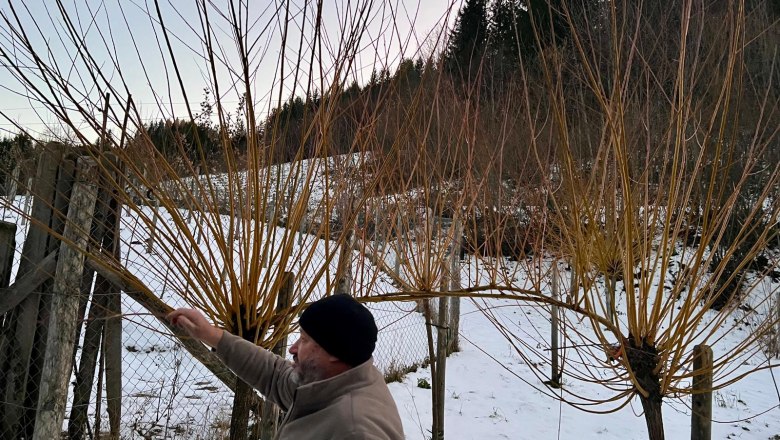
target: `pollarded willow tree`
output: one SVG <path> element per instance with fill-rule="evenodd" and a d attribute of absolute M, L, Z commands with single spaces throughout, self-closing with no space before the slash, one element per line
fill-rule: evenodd
<path fill-rule="evenodd" d="M 734 1 L 711 3 L 682 0 L 668 7 L 653 3 L 609 2 L 585 15 L 577 15 L 567 6 L 555 10 L 567 21 L 570 44 L 542 49 L 538 62 L 548 106 L 541 116 L 528 113 L 531 143 L 547 180 L 548 206 L 549 251 L 567 261 L 577 277 L 565 300 L 585 314 L 564 313 L 567 344 L 578 348 L 569 355 L 563 374 L 577 380 L 598 383 L 613 393 L 606 397 L 579 395 L 564 388 L 562 398 L 587 410 L 612 411 L 638 397 L 642 405 L 650 439 L 663 439 L 662 399 L 692 394 L 691 377 L 706 371 L 693 371 L 694 345 L 707 344 L 714 348 L 714 389 L 722 388 L 757 370 L 778 367 L 764 351 L 778 324 L 775 282 L 777 264 L 780 167 L 776 161 L 778 136 L 778 87 L 775 69 L 765 69 L 775 56 L 768 48 L 778 35 L 777 23 L 765 2 Z M 498 328 L 529 358 L 550 357 L 526 347 L 518 331 L 497 321 Z M 533 69 L 525 69 L 529 84 L 535 79 Z M 551 148 L 555 151 L 553 161 L 544 153 Z M 721 23 L 717 30 L 706 23 Z"/>

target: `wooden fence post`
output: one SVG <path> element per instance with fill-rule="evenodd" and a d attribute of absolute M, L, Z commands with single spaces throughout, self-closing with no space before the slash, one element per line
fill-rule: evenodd
<path fill-rule="evenodd" d="M 394 270 L 396 275 L 400 278 L 401 274 L 401 264 L 400 264 L 403 251 L 403 239 L 401 231 L 401 214 L 398 210 L 396 221 L 396 243 L 395 252 L 396 256 L 394 264 Z"/>
<path fill-rule="evenodd" d="M 199 189 L 200 181 L 199 183 L 200 173 L 200 165 L 196 165 L 195 174 L 191 178 L 189 188 L 189 197 L 192 197 L 193 201 L 190 205 L 190 208 L 188 213 L 187 222 L 192 221 L 194 208 L 197 206 L 203 206 L 199 198 Z"/>
<path fill-rule="evenodd" d="M 100 286 L 104 283 L 99 276 L 95 279 L 95 270 L 88 266 L 83 270 L 81 285 L 81 295 L 78 316 L 79 321 L 84 320 L 88 304 L 89 310 L 84 330 L 84 337 L 75 377 L 72 405 L 68 419 L 68 430 L 69 440 L 80 440 L 86 436 L 87 414 L 89 407 L 97 363 L 97 357 L 100 350 L 106 311 L 105 295 L 99 294 Z M 89 246 L 90 251 L 99 252 L 99 246 L 106 233 L 105 226 L 105 214 L 104 210 L 106 193 L 101 189 L 98 194 L 94 217 L 95 223 L 91 229 L 91 242 Z M 81 336 L 81 325 L 76 326 L 75 341 L 79 341 Z M 74 343 L 73 358 L 75 364 L 77 351 Z"/>
<path fill-rule="evenodd" d="M 455 218 L 453 222 L 454 231 L 450 259 L 450 291 L 457 291 L 461 290 L 460 266 L 460 252 L 462 244 L 462 225 L 459 219 Z M 449 354 L 459 351 L 459 332 L 460 312 L 461 298 L 454 296 L 450 298 L 449 325 L 448 355 Z"/>
<path fill-rule="evenodd" d="M 382 219 L 381 210 L 378 202 L 374 207 L 374 251 L 375 257 L 379 262 L 379 260 L 384 261 L 385 255 L 385 240 L 383 234 L 384 231 L 380 229 L 381 222 L 383 221 Z"/>
<path fill-rule="evenodd" d="M 253 387 L 238 377 L 236 385 L 230 422 L 229 435 L 229 440 L 243 440 L 248 438 L 248 429 L 250 413 L 252 409 L 252 402 L 256 401 Z M 254 411 L 257 412 L 258 408 L 254 408 Z M 249 337 L 245 333 L 244 338 Z"/>
<path fill-rule="evenodd" d="M 269 440 L 273 439 L 277 432 L 280 413 L 279 407 L 267 400 L 265 400 L 262 407 L 260 440 Z M 294 289 L 294 274 L 291 272 L 283 272 L 282 276 L 283 278 L 282 286 L 278 293 L 276 309 L 278 314 L 291 306 Z M 285 356 L 287 348 L 287 338 L 286 336 L 276 344 L 272 351 L 279 356 Z"/>
<path fill-rule="evenodd" d="M 693 387 L 692 404 L 691 433 L 691 440 L 711 440 L 712 402 L 712 383 L 713 353 L 711 347 L 701 344 L 695 346 L 693 351 L 694 367 L 692 386 Z"/>
<path fill-rule="evenodd" d="M 30 209 L 32 202 L 33 195 L 31 190 L 33 183 L 33 177 L 29 177 L 27 182 L 27 186 L 25 190 L 25 194 L 24 205 L 22 213 L 21 223 L 22 225 L 26 224 L 28 216 L 30 213 Z"/>
<path fill-rule="evenodd" d="M 774 354 L 776 358 L 780 358 L 780 291 L 776 292 L 775 309 L 775 317 L 776 321 L 775 328 L 775 336 L 774 334 L 775 341 L 774 350 L 775 348 Z"/>
<path fill-rule="evenodd" d="M 431 375 L 431 381 L 435 383 L 435 379 L 437 376 L 437 356 L 432 331 L 433 323 L 433 319 L 431 307 L 431 299 L 425 299 L 421 301 L 425 320 L 426 336 L 427 338 L 429 367 Z M 432 389 L 431 407 L 432 409 L 432 427 L 431 432 L 433 432 L 435 427 L 439 425 L 438 420 L 439 416 L 437 409 L 439 406 L 437 393 Z"/>
<path fill-rule="evenodd" d="M 101 399 L 99 394 L 92 398 L 93 383 L 96 372 L 99 350 L 105 350 L 104 358 L 106 377 L 106 395 L 111 433 L 112 437 L 118 439 L 121 419 L 121 388 L 122 384 L 121 367 L 121 302 L 119 290 L 101 274 L 96 274 L 94 269 L 88 264 L 83 273 L 79 311 L 79 322 L 84 319 L 87 302 L 91 304 L 84 331 L 84 337 L 76 377 L 70 414 L 68 418 L 68 432 L 69 440 L 81 440 L 86 436 L 87 416 L 90 401 Z M 91 252 L 100 254 L 102 258 L 112 258 L 119 264 L 119 218 L 121 206 L 107 183 L 101 179 L 96 205 L 89 248 Z M 75 340 L 79 340 L 81 325 L 78 325 Z M 105 170 L 113 169 L 117 163 L 105 165 Z M 74 363 L 77 349 L 74 345 Z"/>
<path fill-rule="evenodd" d="M 58 438 L 62 430 L 62 424 L 67 396 L 67 389 L 72 368 L 72 352 L 79 301 L 81 275 L 84 267 L 84 256 L 83 251 L 87 243 L 97 195 L 97 186 L 88 180 L 94 174 L 96 165 L 91 158 L 83 157 L 78 160 L 77 180 L 72 191 L 64 233 L 64 239 L 60 248 L 53 288 L 49 329 L 44 359 L 41 383 L 38 399 L 38 408 L 33 439 L 39 440 Z"/>
<path fill-rule="evenodd" d="M 17 229 L 16 224 L 3 221 L 0 221 L 0 287 L 8 287 L 10 283 L 10 279 L 13 266 L 13 259 L 16 245 L 15 236 Z"/>
<path fill-rule="evenodd" d="M 560 388 L 559 350 L 559 313 L 557 305 L 551 305 L 551 377 L 548 383 L 552 388 Z M 551 293 L 553 300 L 560 300 L 559 283 L 559 273 L 557 259 L 552 262 L 552 280 Z"/>
<path fill-rule="evenodd" d="M 446 373 L 446 359 L 448 354 L 449 316 L 449 298 L 445 296 L 441 296 L 438 302 L 438 311 L 435 372 L 432 376 L 433 383 L 432 388 L 434 406 L 433 407 L 434 414 L 432 428 L 432 440 L 444 440 L 444 434 L 445 385 Z M 450 279 L 445 269 L 445 276 L 442 282 L 441 290 L 447 290 L 450 286 Z"/>
<path fill-rule="evenodd" d="M 105 355 L 105 363 L 107 410 L 109 418 L 109 427 L 112 440 L 119 440 L 120 434 L 122 399 L 122 386 L 123 382 L 122 367 L 122 309 L 121 292 L 102 276 L 97 277 L 106 288 L 99 292 L 107 296 L 107 318 L 104 325 L 103 348 Z M 106 199 L 108 206 L 103 207 L 106 213 L 105 220 L 105 234 L 102 241 L 101 246 L 116 264 L 120 263 L 121 255 L 120 240 L 122 206 L 117 195 L 105 181 L 101 185 L 108 194 Z M 106 169 L 119 169 L 121 165 L 117 157 L 111 154 L 108 159 L 109 163 Z M 124 171 L 111 176 L 124 187 Z"/>
<path fill-rule="evenodd" d="M 5 375 L 5 380 L 0 382 L 0 437 L 32 436 L 38 392 L 38 379 L 40 375 L 39 355 L 45 343 L 45 325 L 40 325 L 39 320 L 45 317 L 41 310 L 48 310 L 50 281 L 45 281 L 36 285 L 14 301 L 14 309 L 8 312 L 6 319 L 10 324 L 3 329 L 5 342 L 4 352 L 0 354 L 0 369 Z M 53 213 L 61 213 L 67 204 L 57 199 L 67 199 L 73 166 L 69 160 L 63 160 L 63 155 L 55 144 L 47 144 L 45 153 L 40 156 L 33 188 L 32 183 L 28 184 L 26 206 L 32 200 L 30 213 L 26 207 L 22 220 L 26 221 L 27 216 L 33 219 L 29 227 L 22 251 L 22 256 L 17 273 L 17 279 L 33 274 L 44 259 L 54 248 L 50 234 L 51 229 L 61 234 L 60 223 Z"/>
<path fill-rule="evenodd" d="M 437 422 L 437 426 L 433 426 L 432 435 L 433 440 L 444 440 L 444 425 L 445 391 L 446 365 L 448 340 L 447 342 L 448 329 L 447 325 L 449 297 L 439 297 L 439 303 L 437 333 L 437 345 L 436 352 L 437 356 L 436 363 L 436 377 L 434 378 L 433 391 L 436 395 L 437 408 L 434 409 L 438 413 Z"/>
<path fill-rule="evenodd" d="M 20 177 L 21 166 L 18 162 L 12 172 L 10 178 L 10 182 L 8 182 L 8 176 L 6 179 L 6 185 L 7 195 L 9 199 L 9 204 L 13 204 L 15 199 L 18 188 L 18 181 Z"/>
<path fill-rule="evenodd" d="M 13 260 L 15 249 L 15 235 L 17 227 L 16 224 L 3 221 L 0 221 L 0 287 L 5 288 L 10 284 L 10 278 L 13 266 Z M 5 353 L 7 340 L 1 312 L 0 313 L 0 354 Z M 0 419 L 2 416 L 2 407 L 0 404 Z"/>

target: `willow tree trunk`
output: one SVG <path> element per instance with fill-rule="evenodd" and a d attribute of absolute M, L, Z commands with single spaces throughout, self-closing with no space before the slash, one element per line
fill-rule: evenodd
<path fill-rule="evenodd" d="M 248 438 L 248 430 L 251 401 L 254 396 L 254 389 L 244 381 L 239 378 L 236 384 L 236 388 L 234 397 L 229 436 L 229 440 L 244 440 Z"/>
<path fill-rule="evenodd" d="M 664 440 L 664 434 L 662 414 L 662 398 L 660 396 L 652 396 L 645 398 L 640 395 L 641 403 L 644 411 L 646 424 L 648 431 L 648 440 Z"/>
<path fill-rule="evenodd" d="M 262 440 L 271 440 L 276 436 L 279 425 L 281 412 L 278 406 L 268 400 L 264 400 L 262 407 L 262 412 L 259 438 Z M 280 314 L 292 304 L 292 297 L 294 293 L 294 282 L 295 276 L 293 272 L 283 272 L 283 279 L 282 286 L 277 297 L 277 302 L 276 311 Z M 279 356 L 284 357 L 287 349 L 287 335 L 274 346 L 272 351 Z"/>
<path fill-rule="evenodd" d="M 627 339 L 626 356 L 629 364 L 634 373 L 636 383 L 642 392 L 638 393 L 644 410 L 649 440 L 664 440 L 664 435 L 662 412 L 662 406 L 661 380 L 656 372 L 660 359 L 657 348 L 652 344 L 643 339 L 638 342 L 630 335 Z"/>

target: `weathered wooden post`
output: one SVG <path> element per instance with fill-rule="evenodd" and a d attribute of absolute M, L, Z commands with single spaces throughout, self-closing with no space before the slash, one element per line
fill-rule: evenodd
<path fill-rule="evenodd" d="M 17 228 L 16 224 L 3 221 L 0 221 L 0 288 L 5 288 L 9 286 L 11 274 L 13 267 L 13 260 L 15 249 L 15 236 Z M 4 323 L 2 310 L 0 310 L 0 354 L 5 353 L 7 342 L 7 337 L 3 323 Z M 5 373 L 0 371 L 0 377 L 6 381 Z M 0 405 L 0 418 L 2 418 L 3 409 Z M 0 434 L 4 434 L 1 429 Z"/>
<path fill-rule="evenodd" d="M 433 391 L 437 396 L 437 406 L 436 411 L 438 415 L 437 420 L 437 425 L 433 427 L 433 440 L 444 440 L 444 422 L 446 369 L 447 347 L 447 332 L 448 298 L 442 296 L 439 301 L 437 336 L 437 346 L 436 375 L 433 386 Z"/>
<path fill-rule="evenodd" d="M 99 291 L 96 285 L 96 293 L 101 293 L 106 296 L 106 313 L 107 317 L 103 331 L 103 348 L 105 356 L 106 394 L 111 440 L 118 440 L 120 436 L 123 374 L 122 369 L 122 307 L 121 292 L 107 280 L 103 276 L 98 276 L 105 288 Z M 118 264 L 121 257 L 120 219 L 122 207 L 116 194 L 112 192 L 107 199 L 108 203 L 104 210 L 109 214 L 105 217 L 105 225 L 106 233 L 103 238 L 102 247 L 114 262 Z M 123 172 L 115 176 L 116 180 L 124 185 Z M 109 156 L 115 167 L 121 166 L 115 157 Z M 105 185 L 106 192 L 110 191 L 109 185 Z"/>
<path fill-rule="evenodd" d="M 427 338 L 429 367 L 431 374 L 431 379 L 434 383 L 437 376 L 437 357 L 432 328 L 434 324 L 433 321 L 433 316 L 431 308 L 431 299 L 425 299 L 421 301 L 425 320 L 426 336 Z M 433 432 L 433 428 L 439 425 L 438 399 L 437 393 L 432 390 L 431 406 L 432 412 L 432 427 L 431 432 Z"/>
<path fill-rule="evenodd" d="M 693 389 L 692 402 L 691 435 L 691 440 L 711 440 L 712 402 L 712 383 L 713 353 L 711 347 L 701 344 L 695 346 L 693 351 L 694 367 L 692 385 Z"/>
<path fill-rule="evenodd" d="M 774 334 L 775 342 L 775 350 L 774 354 L 776 358 L 780 358 L 780 291 L 776 292 L 775 309 L 776 318 L 775 331 L 775 336 Z"/>
<path fill-rule="evenodd" d="M 19 175 L 22 167 L 17 163 L 10 175 L 6 174 L 5 179 L 5 193 L 8 197 L 8 201 L 3 204 L 3 219 L 5 219 L 5 213 L 9 206 L 13 206 L 16 196 L 17 187 L 19 184 Z"/>
<path fill-rule="evenodd" d="M 107 405 L 112 438 L 119 438 L 121 414 L 121 388 L 122 384 L 121 365 L 121 302 L 119 290 L 101 274 L 96 274 L 94 269 L 88 265 L 82 278 L 79 320 L 84 318 L 87 302 L 91 303 L 84 331 L 84 337 L 76 377 L 70 414 L 68 418 L 68 432 L 69 440 L 81 440 L 86 436 L 87 414 L 90 402 L 102 399 L 99 394 L 92 400 L 93 381 L 96 375 L 98 354 L 101 354 L 105 364 Z M 106 183 L 102 179 L 98 193 L 89 247 L 90 253 L 100 254 L 102 258 L 112 258 L 117 264 L 119 259 L 119 224 L 120 206 L 118 200 Z M 76 331 L 77 342 L 81 332 Z M 107 170 L 113 169 L 110 165 L 103 168 Z M 74 360 L 76 350 L 74 345 Z"/>
<path fill-rule="evenodd" d="M 6 193 L 9 199 L 9 204 L 13 204 L 18 188 L 18 181 L 20 177 L 21 165 L 17 163 L 12 172 L 10 178 L 10 182 L 8 176 L 6 179 Z"/>
<path fill-rule="evenodd" d="M 151 228 L 150 226 L 149 236 L 147 240 L 147 253 L 150 254 L 154 253 L 154 244 L 156 240 L 156 227 L 158 220 L 159 214 L 160 202 L 159 197 L 155 197 L 153 209 L 153 218 Z"/>
<path fill-rule="evenodd" d="M 443 296 L 439 298 L 438 307 L 436 361 L 436 370 L 433 382 L 432 391 L 435 395 L 436 406 L 433 408 L 436 415 L 432 429 L 432 440 L 444 440 L 445 381 L 446 375 L 446 360 L 448 352 L 448 345 L 449 297 Z M 442 285 L 442 290 L 447 289 L 450 281 L 448 276 L 444 278 Z"/>
<path fill-rule="evenodd" d="M 263 404 L 261 415 L 261 426 L 260 440 L 272 440 L 277 433 L 280 414 L 279 408 L 274 404 L 266 400 Z M 276 309 L 279 314 L 291 306 L 294 289 L 294 274 L 291 272 L 284 272 L 282 276 L 283 277 L 282 286 L 278 293 Z M 287 348 L 287 338 L 286 336 L 274 346 L 272 351 L 279 356 L 285 356 Z"/>
<path fill-rule="evenodd" d="M 26 224 L 28 215 L 30 214 L 30 210 L 32 202 L 32 194 L 31 190 L 33 182 L 33 177 L 29 177 L 28 180 L 26 189 L 25 194 L 23 213 L 21 221 L 22 225 Z"/>
<path fill-rule="evenodd" d="M 453 241 L 451 249 L 450 262 L 450 291 L 458 291 L 461 289 L 460 268 L 460 252 L 462 244 L 462 225 L 460 219 L 453 219 Z M 459 332 L 460 312 L 461 298 L 453 295 L 450 299 L 449 339 L 448 350 L 449 354 L 459 351 Z"/>
<path fill-rule="evenodd" d="M 378 202 L 374 207 L 374 240 L 373 240 L 375 244 L 374 249 L 374 254 L 375 258 L 379 261 L 384 261 L 385 254 L 384 250 L 384 242 L 383 231 L 380 230 L 380 223 L 382 220 L 380 206 Z"/>
<path fill-rule="evenodd" d="M 5 347 L 0 355 L 0 369 L 5 375 L 5 380 L 0 381 L 0 438 L 24 436 L 29 437 L 33 436 L 43 350 L 45 346 L 48 323 L 39 319 L 49 315 L 41 312 L 49 310 L 51 282 L 40 280 L 31 288 L 19 289 L 17 297 L 11 302 L 6 321 L 8 325 L 2 329 Z M 22 256 L 17 273 L 17 279 L 23 279 L 38 272 L 44 261 L 57 248 L 56 241 L 51 238 L 50 231 L 62 233 L 62 222 L 59 215 L 67 209 L 67 200 L 72 182 L 75 165 L 70 159 L 63 160 L 62 148 L 55 144 L 47 144 L 45 153 L 40 155 L 33 187 L 31 182 L 27 189 L 27 203 L 31 202 L 31 210 L 23 215 L 23 221 L 29 215 L 32 219 L 22 251 Z"/>
<path fill-rule="evenodd" d="M 196 206 L 202 205 L 200 198 L 200 186 L 198 181 L 200 174 L 200 165 L 198 165 L 195 170 L 195 175 L 191 177 L 190 183 L 189 187 L 190 195 L 193 199 L 193 203 L 191 204 L 187 219 L 188 222 L 192 221 L 194 208 Z"/>
<path fill-rule="evenodd" d="M 71 354 L 74 341 L 79 301 L 81 275 L 84 267 L 84 250 L 87 242 L 97 195 L 97 185 L 89 180 L 95 172 L 95 163 L 91 158 L 83 157 L 78 160 L 77 178 L 70 199 L 67 219 L 60 248 L 53 286 L 53 294 L 48 334 L 38 401 L 35 429 L 33 438 L 39 440 L 58 438 L 62 430 L 62 425 L 72 364 Z"/>
<path fill-rule="evenodd" d="M 394 270 L 395 274 L 399 277 L 401 276 L 401 259 L 403 252 L 403 236 L 401 228 L 401 215 L 400 211 L 397 211 L 396 226 L 396 245 L 395 250 L 396 256 L 394 264 Z"/>
<path fill-rule="evenodd" d="M 557 305 L 551 305 L 551 377 L 548 383 L 552 388 L 560 388 L 559 348 L 559 313 Z M 556 259 L 552 264 L 552 272 L 551 295 L 553 300 L 557 300 L 560 298 L 559 285 L 559 271 Z"/>
<path fill-rule="evenodd" d="M 616 307 L 615 303 L 616 299 L 617 277 L 617 274 L 611 273 L 606 276 L 606 288 L 605 303 L 607 315 L 610 323 L 615 323 L 616 317 Z"/>
<path fill-rule="evenodd" d="M 240 378 L 238 378 L 236 384 L 234 395 L 229 432 L 229 440 L 244 440 L 248 438 L 249 431 L 248 426 L 249 426 L 250 410 L 257 412 L 258 408 L 253 408 L 253 403 L 257 401 L 255 393 L 252 387 Z M 245 331 L 243 337 L 247 340 L 253 342 L 253 336 L 248 335 L 249 331 Z"/>
<path fill-rule="evenodd" d="M 8 287 L 13 266 L 13 260 L 15 249 L 15 235 L 17 227 L 16 224 L 3 221 L 0 221 L 0 288 L 4 288 Z M 3 327 L 2 310 L 0 308 L 0 354 L 5 353 L 7 342 L 7 337 L 6 332 Z M 2 406 L 0 406 L 0 419 L 2 416 Z M 5 381 L 4 372 L 0 372 Z M 0 434 L 4 433 L 0 429 Z"/>
<path fill-rule="evenodd" d="M 15 236 L 17 229 L 16 224 L 4 221 L 0 221 L 0 287 L 8 287 L 10 283 L 10 279 L 13 265 L 13 258 L 15 250 Z"/>

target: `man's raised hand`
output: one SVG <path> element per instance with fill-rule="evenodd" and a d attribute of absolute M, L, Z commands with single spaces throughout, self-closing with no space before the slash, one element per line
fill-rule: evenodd
<path fill-rule="evenodd" d="M 193 309 L 181 308 L 173 311 L 166 317 L 172 325 L 181 327 L 192 337 L 201 341 L 212 347 L 216 348 L 223 334 L 223 330 L 211 325 L 201 312 Z"/>

